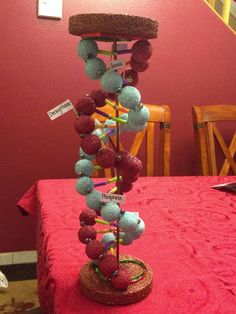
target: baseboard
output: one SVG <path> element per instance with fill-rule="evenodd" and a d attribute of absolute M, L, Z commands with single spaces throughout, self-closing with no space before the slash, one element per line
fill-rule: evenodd
<path fill-rule="evenodd" d="M 25 264 L 36 263 L 37 259 L 37 252 L 35 251 L 20 251 L 18 252 L 14 252 L 0 253 L 0 266 L 5 265 L 12 265 Z"/>

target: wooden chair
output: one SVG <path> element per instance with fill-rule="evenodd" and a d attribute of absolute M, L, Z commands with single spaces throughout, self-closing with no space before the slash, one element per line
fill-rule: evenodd
<path fill-rule="evenodd" d="M 198 152 L 200 156 L 201 172 L 202 175 L 218 175 L 223 176 L 228 175 L 230 168 L 235 175 L 236 173 L 236 163 L 234 159 L 236 148 L 236 125 L 234 125 L 234 132 L 233 137 L 229 146 L 227 146 L 223 138 L 222 134 L 216 124 L 222 121 L 236 121 L 236 105 L 208 105 L 204 106 L 194 106 L 192 112 L 195 131 L 195 137 L 198 148 Z M 216 156 L 216 142 L 220 150 L 224 156 L 224 161 L 222 166 L 218 172 L 217 160 L 219 162 L 219 156 Z"/>
<path fill-rule="evenodd" d="M 170 173 L 170 108 L 166 105 L 155 105 L 145 104 L 150 111 L 150 118 L 147 124 L 147 128 L 141 131 L 134 134 L 134 138 L 133 142 L 130 149 L 126 149 L 134 156 L 137 155 L 144 140 L 146 137 L 146 176 L 154 176 L 154 161 L 158 162 L 158 175 L 163 176 L 168 176 Z M 105 169 L 104 174 L 100 171 L 95 174 L 95 176 L 101 176 L 110 177 L 112 176 L 111 169 Z M 107 106 L 100 109 L 112 116 L 115 116 L 115 112 L 113 108 Z M 123 132 L 121 133 L 121 144 L 120 146 L 121 150 L 124 150 L 124 146 L 122 143 L 126 140 L 124 139 L 129 133 Z M 159 147 L 159 157 L 157 161 L 154 157 L 154 149 L 157 144 Z M 94 118 L 98 119 L 100 122 L 104 122 L 107 119 L 94 113 Z M 113 142 L 115 141 L 115 137 L 112 137 Z M 159 129 L 155 128 L 155 125 L 157 125 Z M 133 132 L 131 136 L 131 133 L 129 137 L 133 136 Z"/>

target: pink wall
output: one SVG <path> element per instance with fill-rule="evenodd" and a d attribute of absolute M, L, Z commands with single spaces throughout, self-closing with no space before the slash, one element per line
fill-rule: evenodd
<path fill-rule="evenodd" d="M 74 102 L 83 94 L 98 86 L 98 82 L 91 82 L 84 74 L 83 63 L 76 54 L 75 48 L 79 38 L 68 34 L 68 17 L 76 13 L 103 12 L 122 13 L 147 16 L 157 19 L 160 24 L 158 40 L 152 41 L 155 52 L 151 60 L 151 68 L 142 75 L 139 86 L 144 102 L 170 104 L 172 113 L 172 175 L 196 175 L 191 117 L 191 106 L 195 104 L 228 103 L 235 103 L 236 95 L 235 83 L 236 79 L 236 43 L 234 35 L 221 23 L 201 0 L 166 1 L 142 0 L 142 6 L 138 6 L 136 0 L 96 1 L 64 0 L 63 20 L 59 21 L 37 18 L 37 1 L 25 0 L 19 1 L 9 0 L 0 2 L 0 33 L 1 45 L 0 56 L 1 142 L 1 166 L 0 251 L 25 250 L 34 248 L 34 223 L 31 217 L 22 218 L 15 206 L 17 200 L 36 180 L 44 178 L 65 178 L 74 176 L 73 169 L 77 156 L 78 146 L 78 138 L 73 129 L 74 116 L 72 112 L 51 123 L 45 112 L 69 98 Z"/>

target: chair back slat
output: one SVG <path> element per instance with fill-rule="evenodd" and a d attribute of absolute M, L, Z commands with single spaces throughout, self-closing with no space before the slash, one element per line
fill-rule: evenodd
<path fill-rule="evenodd" d="M 235 154 L 236 150 L 236 124 L 235 122 L 233 137 L 228 148 L 221 133 L 217 125 L 218 122 L 228 122 L 236 121 L 236 105 L 209 105 L 205 106 L 194 106 L 192 111 L 193 115 L 193 119 L 195 131 L 195 137 L 201 164 L 201 175 L 227 175 L 230 170 L 236 175 L 236 163 L 234 159 Z M 224 160 L 223 164 L 219 169 L 221 170 L 218 171 L 215 143 L 216 141 L 219 145 L 219 148 L 224 156 Z"/>
<path fill-rule="evenodd" d="M 147 176 L 153 176 L 154 174 L 154 144 L 155 146 L 154 139 L 154 132 L 155 126 L 154 122 L 150 122 L 147 126 L 147 149 L 146 147 L 147 153 L 147 166 L 146 164 L 147 170 Z"/>

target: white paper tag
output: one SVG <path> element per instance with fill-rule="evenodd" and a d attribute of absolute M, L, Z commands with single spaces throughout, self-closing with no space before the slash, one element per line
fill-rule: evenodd
<path fill-rule="evenodd" d="M 128 44 L 126 43 L 118 43 L 116 47 L 117 52 L 118 51 L 127 50 L 128 48 Z"/>
<path fill-rule="evenodd" d="M 125 67 L 125 61 L 124 59 L 120 59 L 118 60 L 114 60 L 110 62 L 110 70 L 114 70 Z"/>
<path fill-rule="evenodd" d="M 51 120 L 53 120 L 59 117 L 67 112 L 71 110 L 73 110 L 73 105 L 72 103 L 69 99 L 47 112 L 48 115 Z"/>
<path fill-rule="evenodd" d="M 118 194 L 102 193 L 101 196 L 101 201 L 104 202 L 109 202 L 120 203 L 124 203 L 125 201 L 125 196 L 123 195 Z"/>

